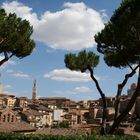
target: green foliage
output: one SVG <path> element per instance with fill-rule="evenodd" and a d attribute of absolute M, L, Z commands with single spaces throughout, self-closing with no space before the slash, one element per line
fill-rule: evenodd
<path fill-rule="evenodd" d="M 95 124 L 97 122 L 93 119 L 88 119 L 87 122 L 87 124 Z"/>
<path fill-rule="evenodd" d="M 17 18 L 16 14 L 6 14 L 4 10 L 2 9 L 0 9 L 0 54 L 4 52 L 6 55 L 6 57 L 14 55 L 19 58 L 22 58 L 26 56 L 30 55 L 35 46 L 35 45 L 34 41 L 30 38 L 33 32 L 33 28 L 28 21 L 24 20 L 20 19 L 22 18 Z"/>
<path fill-rule="evenodd" d="M 99 62 L 99 56 L 98 56 L 92 52 L 90 51 L 91 52 L 86 52 L 85 50 L 80 52 L 76 55 L 77 54 L 73 54 L 69 53 L 71 54 L 66 54 L 65 56 L 65 60 L 64 60 L 66 67 L 70 69 L 70 70 L 74 70 L 84 72 L 89 68 L 87 67 L 94 68 L 95 68 Z"/>
<path fill-rule="evenodd" d="M 66 121 L 65 121 L 55 124 L 52 125 L 51 128 L 69 128 L 69 123 Z"/>
<path fill-rule="evenodd" d="M 120 67 L 125 67 L 129 64 L 136 64 L 137 62 L 140 58 L 140 13 L 140 0 L 123 0 L 120 6 L 114 13 L 109 22 L 105 26 L 105 27 L 101 32 L 96 35 L 95 36 L 95 40 L 97 43 L 97 49 L 99 52 L 104 54 L 104 59 L 107 64 L 107 65 L 111 66 Z"/>
<path fill-rule="evenodd" d="M 135 128 L 134 126 L 134 130 L 137 132 L 140 132 L 140 123 L 136 123 Z"/>
<path fill-rule="evenodd" d="M 135 136 L 113 136 L 115 135 L 107 136 L 91 135 L 82 135 L 68 136 L 64 136 L 58 135 L 60 136 L 46 135 L 42 135 L 28 134 L 28 135 L 13 133 L 0 133 L 0 140 L 139 140 L 139 138 Z"/>
<path fill-rule="evenodd" d="M 62 128 L 69 128 L 69 123 L 66 121 L 59 123 L 59 127 Z"/>

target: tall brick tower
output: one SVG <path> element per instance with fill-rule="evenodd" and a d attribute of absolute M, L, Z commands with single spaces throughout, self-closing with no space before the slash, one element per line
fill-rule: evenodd
<path fill-rule="evenodd" d="M 36 86 L 36 80 L 34 80 L 32 92 L 32 100 L 35 101 L 36 99 L 36 93 L 37 95 Z"/>

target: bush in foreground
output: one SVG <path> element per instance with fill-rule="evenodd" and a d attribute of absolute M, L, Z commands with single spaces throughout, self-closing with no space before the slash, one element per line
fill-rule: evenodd
<path fill-rule="evenodd" d="M 14 133 L 0 133 L 0 140 L 139 140 L 139 138 L 135 136 L 119 136 L 111 135 L 106 136 L 92 135 L 83 135 L 67 136 L 62 136 L 46 135 L 39 135 L 31 134 L 27 135 Z"/>

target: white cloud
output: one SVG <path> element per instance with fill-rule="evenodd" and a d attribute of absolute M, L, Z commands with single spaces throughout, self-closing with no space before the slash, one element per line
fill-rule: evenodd
<path fill-rule="evenodd" d="M 80 86 L 79 87 L 75 87 L 75 88 L 70 90 L 66 90 L 60 91 L 62 90 L 56 90 L 52 92 L 55 94 L 59 94 L 60 96 L 64 96 L 64 94 L 67 95 L 75 95 L 87 93 L 92 93 L 93 92 L 89 87 L 85 86 Z"/>
<path fill-rule="evenodd" d="M 21 71 L 15 71 L 11 69 L 7 69 L 6 72 L 8 74 L 11 76 L 18 78 L 27 79 L 32 79 L 30 75 L 25 73 Z"/>
<path fill-rule="evenodd" d="M 79 82 L 77 81 L 82 82 L 88 82 L 90 79 L 91 81 L 89 73 L 83 73 L 75 71 L 72 71 L 68 69 L 54 69 L 54 70 L 44 75 L 45 78 L 49 78 L 54 80 L 63 81 L 75 81 Z M 99 81 L 99 77 L 96 76 L 96 77 Z"/>
<path fill-rule="evenodd" d="M 80 93 L 89 93 L 93 91 L 88 87 L 84 86 L 79 86 L 81 87 L 77 87 L 73 90 L 77 93 L 77 92 Z"/>
<path fill-rule="evenodd" d="M 5 89 L 13 87 L 10 85 L 4 85 L 4 87 Z"/>
<path fill-rule="evenodd" d="M 11 73 L 15 72 L 11 69 L 6 70 L 7 73 Z"/>
<path fill-rule="evenodd" d="M 32 12 L 32 8 L 29 7 L 24 5 L 25 4 L 20 3 L 16 1 L 11 1 L 13 2 L 5 2 L 2 4 L 2 8 L 3 8 L 5 9 L 7 13 L 16 13 L 18 17 L 22 17 L 24 19 L 28 19 L 26 20 L 30 21 L 31 24 L 35 27 L 36 27 L 39 21 L 38 20 L 36 13 L 34 13 Z"/>
<path fill-rule="evenodd" d="M 85 82 L 90 80 L 89 74 L 85 73 L 83 73 L 75 71 L 71 71 L 68 69 L 56 69 L 52 71 L 47 74 L 44 75 L 45 78 L 49 78 L 54 80 L 63 81 L 78 81 L 83 82 L 81 81 Z"/>
<path fill-rule="evenodd" d="M 18 72 L 10 74 L 14 77 L 25 79 L 30 79 L 31 78 L 30 75 L 26 74 L 22 72 Z"/>
<path fill-rule="evenodd" d="M 52 48 L 58 49 L 75 50 L 79 50 L 83 48 L 87 48 L 92 47 L 95 43 L 94 39 L 94 35 L 104 27 L 104 17 L 106 16 L 105 11 L 99 11 L 99 12 L 89 7 L 82 2 L 77 3 L 73 3 L 69 2 L 64 3 L 63 8 L 61 11 L 52 12 L 48 11 L 44 12 L 42 16 L 40 17 L 39 18 L 35 12 L 33 12 L 33 9 L 23 4 L 16 1 L 12 1 L 14 2 L 4 2 L 2 6 L 8 13 L 11 12 L 15 12 L 18 16 L 28 20 L 30 21 L 34 28 L 34 32 L 33 36 L 35 40 L 43 42 Z"/>
<path fill-rule="evenodd" d="M 99 11 L 104 22 L 105 23 L 107 23 L 109 19 L 108 15 L 106 13 L 106 9 L 103 9 Z"/>

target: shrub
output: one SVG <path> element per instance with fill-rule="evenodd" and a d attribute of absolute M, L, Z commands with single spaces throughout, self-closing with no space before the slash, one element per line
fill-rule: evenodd
<path fill-rule="evenodd" d="M 65 121 L 66 122 L 61 122 L 59 125 L 60 128 L 69 128 L 69 123 Z"/>
<path fill-rule="evenodd" d="M 106 136 L 94 135 L 82 135 L 68 136 L 64 136 L 58 135 L 60 136 L 48 135 L 44 135 L 28 134 L 28 135 L 13 133 L 1 133 L 0 131 L 0 140 L 139 140 L 139 138 L 135 136 L 121 136 L 117 135 L 119 136 L 112 135 L 108 136 L 110 135 Z"/>
<path fill-rule="evenodd" d="M 136 132 L 140 132 L 140 124 L 136 124 L 134 128 L 134 129 Z"/>

